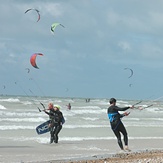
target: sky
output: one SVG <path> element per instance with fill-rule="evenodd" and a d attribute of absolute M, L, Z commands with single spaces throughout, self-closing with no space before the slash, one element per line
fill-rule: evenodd
<path fill-rule="evenodd" d="M 0 79 L 0 94 L 7 95 L 14 95 L 68 97 L 97 98 L 109 98 L 113 97 L 123 99 L 148 99 L 152 97 L 154 99 L 163 96 L 163 91 L 162 87 L 163 83 L 163 0 L 149 0 L 69 0 L 2 0 L 0 6 Z M 37 56 L 36 61 L 39 69 L 34 68 L 30 63 L 30 56 L 35 53 L 42 53 L 44 56 Z M 61 23 L 65 28 L 58 26 L 53 34 L 50 30 L 51 26 L 54 22 Z M 25 14 L 25 11 L 30 8 L 34 8 L 39 10 L 40 14 L 40 21 L 37 22 L 38 15 L 34 10 Z M 129 68 L 133 70 L 133 76 L 129 78 L 131 71 L 124 68 Z M 27 69 L 30 69 L 29 74 Z"/>

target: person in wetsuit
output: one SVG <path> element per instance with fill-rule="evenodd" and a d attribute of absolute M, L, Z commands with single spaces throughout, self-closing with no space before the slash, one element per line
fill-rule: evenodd
<path fill-rule="evenodd" d="M 50 126 L 50 132 L 51 136 L 50 140 L 50 144 L 53 143 L 54 140 L 54 143 L 58 143 L 58 135 L 62 128 L 62 126 L 64 122 L 64 118 L 62 113 L 59 109 L 61 108 L 58 106 L 53 106 L 53 104 L 51 103 L 49 103 L 50 108 L 49 110 L 51 111 L 47 112 L 48 111 L 44 110 L 46 114 L 48 114 L 50 118 L 51 122 L 49 128 Z"/>
<path fill-rule="evenodd" d="M 71 110 L 71 106 L 70 102 L 67 106 L 67 109 L 70 110 Z"/>
<path fill-rule="evenodd" d="M 128 147 L 128 137 L 127 132 L 121 120 L 122 117 L 127 116 L 129 115 L 129 111 L 128 113 L 126 112 L 122 114 L 121 114 L 117 111 L 124 111 L 128 109 L 132 108 L 135 106 L 121 108 L 117 106 L 116 105 L 116 100 L 115 98 L 111 98 L 110 101 L 110 106 L 107 110 L 108 117 L 110 121 L 111 127 L 114 133 L 117 138 L 118 144 L 121 149 L 122 150 L 126 150 L 130 151 Z M 121 133 L 123 134 L 124 138 L 125 149 L 123 146 L 121 139 Z"/>

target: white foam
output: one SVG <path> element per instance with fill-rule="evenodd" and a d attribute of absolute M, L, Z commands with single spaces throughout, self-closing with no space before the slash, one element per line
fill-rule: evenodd
<path fill-rule="evenodd" d="M 82 117 L 82 119 L 90 121 L 95 121 L 99 119 L 100 118 L 95 118 L 85 117 L 87 118 Z"/>
<path fill-rule="evenodd" d="M 84 109 L 80 110 L 72 110 L 71 112 L 75 114 L 98 114 L 103 113 L 103 110 L 101 109 L 95 110 L 87 109 Z M 106 110 L 105 111 L 106 113 Z"/>
<path fill-rule="evenodd" d="M 25 105 L 31 105 L 33 103 L 29 101 L 24 101 L 26 102 L 21 102 Z"/>
<path fill-rule="evenodd" d="M 90 124 L 82 125 L 66 125 L 65 123 L 64 128 L 74 129 L 75 128 L 101 128 L 104 127 L 102 128 L 107 127 L 110 125 L 88 125 Z"/>
<path fill-rule="evenodd" d="M 1 111 L 0 114 L 0 115 L 12 117 L 14 116 L 17 117 L 40 117 L 40 115 L 40 114 L 36 112 L 37 113 L 25 112 L 5 112 Z M 41 116 L 44 116 L 49 117 L 47 116 L 44 114 L 45 115 L 42 114 Z"/>
<path fill-rule="evenodd" d="M 6 110 L 6 108 L 2 105 L 0 105 L 0 110 Z"/>
<path fill-rule="evenodd" d="M 44 122 L 48 119 L 46 119 L 39 117 L 37 118 L 1 118 L 0 121 L 14 122 Z"/>
<path fill-rule="evenodd" d="M 20 102 L 20 100 L 19 99 L 9 98 L 7 99 L 0 99 L 1 102 Z"/>
<path fill-rule="evenodd" d="M 27 141 L 31 141 L 29 142 L 33 141 L 41 144 L 45 144 L 49 143 L 49 135 L 44 136 L 46 137 L 37 137 L 39 136 L 33 137 L 27 137 L 23 136 L 19 137 L 0 137 L 2 139 L 8 139 L 13 140 L 17 142 L 18 141 L 22 141 L 20 142 L 25 141 L 23 142 Z M 74 141 L 72 142 L 76 141 L 80 141 L 93 140 L 116 140 L 116 139 L 115 135 L 114 137 L 60 137 L 59 141 L 61 142 L 64 141 Z M 154 140 L 156 139 L 157 140 L 163 140 L 163 137 L 129 137 L 130 140 L 141 140 L 139 139 L 146 140 L 152 140 L 150 139 Z M 92 149 L 93 149 L 93 147 L 89 147 Z"/>
<path fill-rule="evenodd" d="M 100 109 L 100 107 L 96 106 L 75 106 L 76 109 Z"/>
<path fill-rule="evenodd" d="M 33 126 L 27 126 L 13 125 L 8 125 L 10 126 L 6 125 L 1 125 L 0 128 L 0 130 L 15 130 L 24 129 L 22 130 L 31 129 L 35 129 L 35 127 Z"/>

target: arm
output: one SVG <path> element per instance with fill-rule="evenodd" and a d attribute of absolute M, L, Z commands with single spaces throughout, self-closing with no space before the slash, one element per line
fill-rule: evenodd
<path fill-rule="evenodd" d="M 131 107 L 125 107 L 121 108 L 116 106 L 115 107 L 114 109 L 118 111 L 124 111 L 130 108 Z"/>
<path fill-rule="evenodd" d="M 45 109 L 44 111 L 45 113 L 51 116 L 54 116 L 54 114 L 46 111 Z"/>
<path fill-rule="evenodd" d="M 120 114 L 120 118 L 124 118 L 122 117 L 127 116 L 131 113 L 129 112 L 125 112 L 122 114 Z"/>

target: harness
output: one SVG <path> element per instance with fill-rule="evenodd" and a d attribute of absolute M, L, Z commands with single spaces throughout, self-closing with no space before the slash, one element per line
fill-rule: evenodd
<path fill-rule="evenodd" d="M 114 121 L 116 116 L 118 113 L 108 113 L 108 117 L 111 123 L 112 122 Z"/>
<path fill-rule="evenodd" d="M 119 113 L 108 113 L 108 117 L 110 121 L 110 122 L 114 122 L 115 118 L 116 120 L 116 115 Z M 122 121 L 119 121 L 114 128 L 111 129 L 115 131 L 120 123 Z"/>

